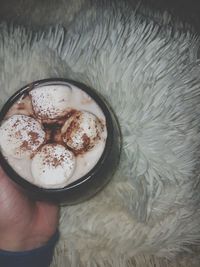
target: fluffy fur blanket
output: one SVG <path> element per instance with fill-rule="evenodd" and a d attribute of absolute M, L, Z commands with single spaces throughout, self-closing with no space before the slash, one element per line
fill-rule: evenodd
<path fill-rule="evenodd" d="M 154 16 L 159 23 L 141 14 L 140 10 L 132 10 L 120 1 L 114 5 L 85 5 L 80 9 L 68 6 L 67 12 L 72 14 L 76 9 L 76 15 L 69 19 L 63 18 L 64 29 L 60 26 L 36 32 L 20 27 L 1 24 L 0 29 L 0 100 L 1 106 L 13 92 L 25 84 L 38 79 L 52 77 L 64 77 L 80 81 L 100 91 L 112 106 L 120 122 L 123 136 L 123 148 L 120 165 L 111 183 L 100 193 L 89 201 L 73 206 L 62 207 L 60 222 L 61 239 L 57 248 L 52 266 L 60 267 L 71 266 L 76 267 L 85 266 L 89 267 L 106 266 L 118 267 L 133 266 L 141 267 L 160 266 L 199 266 L 200 259 L 197 253 L 193 261 L 184 255 L 192 249 L 196 250 L 200 242 L 200 179 L 199 175 L 200 141 L 200 66 L 198 60 L 199 39 L 188 30 L 182 30 L 179 23 L 171 27 L 167 16 Z M 61 18 L 64 6 L 55 13 Z M 161 258 L 172 259 L 171 263 Z M 175 259 L 176 255 L 183 255 Z"/>

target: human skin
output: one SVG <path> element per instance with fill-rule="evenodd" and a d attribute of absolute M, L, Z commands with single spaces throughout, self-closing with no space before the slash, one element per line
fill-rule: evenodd
<path fill-rule="evenodd" d="M 8 177 L 0 166 L 0 250 L 17 251 L 24 251 L 29 250 L 45 245 L 55 232 L 58 226 L 59 214 L 59 209 L 57 205 L 51 203 L 36 201 L 31 200 L 22 190 L 18 185 L 17 185 Z"/>

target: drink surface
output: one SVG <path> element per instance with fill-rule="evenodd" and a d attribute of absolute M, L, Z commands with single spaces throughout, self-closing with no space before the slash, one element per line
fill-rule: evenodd
<path fill-rule="evenodd" d="M 0 127 L 0 145 L 2 153 L 14 170 L 22 177 L 28 181 L 40 187 L 47 188 L 61 188 L 66 186 L 86 175 L 98 162 L 104 150 L 107 137 L 106 118 L 98 104 L 86 93 L 72 84 L 66 85 L 46 85 L 35 88 L 21 96 L 9 109 Z"/>

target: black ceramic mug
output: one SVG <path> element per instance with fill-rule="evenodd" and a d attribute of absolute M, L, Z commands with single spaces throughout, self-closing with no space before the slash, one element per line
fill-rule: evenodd
<path fill-rule="evenodd" d="M 119 163 L 121 146 L 121 135 L 119 125 L 112 109 L 102 96 L 93 89 L 90 88 L 81 83 L 70 80 L 55 78 L 57 79 L 48 79 L 36 81 L 29 84 L 17 91 L 4 105 L 0 113 L 0 125 L 3 122 L 6 115 L 12 106 L 21 98 L 31 90 L 50 85 L 60 85 L 65 86 L 72 85 L 80 89 L 93 99 L 100 108 L 105 117 L 107 133 L 106 143 L 102 154 L 96 165 L 86 174 L 70 184 L 62 188 L 52 188 L 54 189 L 43 188 L 30 182 L 25 179 L 14 170 L 8 162 L 1 148 L 0 154 L 1 166 L 11 179 L 19 185 L 26 191 L 28 195 L 38 200 L 45 200 L 54 201 L 66 204 L 75 204 L 90 198 L 103 188 L 109 181 L 113 175 Z"/>

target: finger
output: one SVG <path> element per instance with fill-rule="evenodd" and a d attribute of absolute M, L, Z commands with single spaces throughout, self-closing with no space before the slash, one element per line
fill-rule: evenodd
<path fill-rule="evenodd" d="M 48 202 L 37 201 L 36 204 L 38 214 L 37 219 L 38 220 L 37 223 L 40 228 L 44 228 L 43 231 L 44 232 L 50 237 L 53 235 L 58 226 L 59 222 L 59 206 L 56 204 Z"/>

